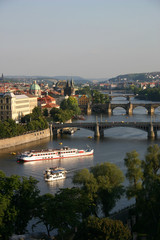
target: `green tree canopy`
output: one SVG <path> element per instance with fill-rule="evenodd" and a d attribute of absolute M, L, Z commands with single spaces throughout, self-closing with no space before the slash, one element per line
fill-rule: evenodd
<path fill-rule="evenodd" d="M 73 115 L 78 115 L 82 112 L 81 111 L 78 105 L 77 99 L 71 96 L 70 97 L 62 101 L 60 107 L 62 110 L 69 110 L 73 112 Z"/>
<path fill-rule="evenodd" d="M 109 216 L 109 212 L 115 205 L 116 201 L 120 198 L 123 193 L 123 189 L 122 182 L 124 181 L 124 177 L 122 171 L 115 165 L 107 162 L 102 164 L 97 164 L 96 166 L 92 167 L 90 171 L 86 169 L 79 171 L 74 175 L 73 179 L 73 183 L 82 185 L 82 188 L 88 195 L 93 202 L 95 207 L 93 210 L 93 214 L 97 215 L 98 214 L 97 210 L 98 210 L 100 206 L 105 216 Z"/>
<path fill-rule="evenodd" d="M 141 190 L 142 182 L 143 173 L 142 170 L 142 162 L 139 158 L 139 154 L 135 151 L 133 151 L 129 153 L 126 153 L 126 156 L 124 160 L 125 162 L 126 168 L 127 166 L 127 171 L 126 176 L 129 181 L 129 185 L 130 184 L 127 188 L 127 197 L 129 198 L 138 196 L 137 195 L 137 193 L 140 188 Z"/>
<path fill-rule="evenodd" d="M 21 180 L 20 176 L 14 175 L 10 177 L 6 177 L 4 173 L 0 171 L 0 239 L 7 240 L 8 240 L 8 237 L 14 233 L 19 234 L 23 234 L 26 230 L 27 225 L 29 221 L 34 215 L 34 208 L 37 206 L 36 201 L 39 195 L 39 191 L 36 185 L 37 181 L 31 177 L 28 179 L 24 177 L 21 182 Z"/>
<path fill-rule="evenodd" d="M 122 222 L 118 220 L 114 220 L 107 218 L 98 218 L 94 216 L 90 216 L 84 223 L 82 226 L 82 227 L 77 233 L 74 239 L 75 240 L 119 240 L 130 240 L 131 238 L 131 234 L 128 228 L 129 227 L 124 226 Z"/>
<path fill-rule="evenodd" d="M 160 194 L 160 147 L 156 144 L 148 147 L 146 156 L 144 160 L 142 161 L 139 160 L 138 155 L 135 151 L 127 155 L 125 162 L 128 169 L 127 175 L 131 183 L 134 188 L 134 195 L 132 190 L 132 196 L 136 195 L 136 199 L 137 221 L 134 230 L 140 233 L 147 234 L 148 239 L 156 240 L 160 239 L 160 206 L 159 202 Z M 139 185 L 139 181 L 141 181 L 140 187 L 136 187 Z"/>

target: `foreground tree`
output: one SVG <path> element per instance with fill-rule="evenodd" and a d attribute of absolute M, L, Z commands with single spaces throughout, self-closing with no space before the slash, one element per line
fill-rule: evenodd
<path fill-rule="evenodd" d="M 160 239 L 160 206 L 159 202 L 160 194 L 160 148 L 158 145 L 148 146 L 146 157 L 145 155 L 145 160 L 143 160 L 141 166 L 141 170 L 139 169 L 140 167 L 139 163 L 137 169 L 138 169 L 137 174 L 134 167 L 133 170 L 132 169 L 130 176 L 138 176 L 140 177 L 137 179 L 141 179 L 141 187 L 136 187 L 135 186 L 134 191 L 136 198 L 136 202 L 137 220 L 136 224 L 134 227 L 134 231 L 137 231 L 139 233 L 147 234 L 148 239 L 156 240 Z M 133 164 L 135 163 L 135 159 L 133 157 Z M 130 165 L 131 167 L 131 162 L 128 169 L 131 170 Z M 134 194 L 131 195 L 134 196 Z"/>
<path fill-rule="evenodd" d="M 84 169 L 76 173 L 73 178 L 73 183 L 81 185 L 83 190 L 86 192 L 93 203 L 92 207 L 92 213 L 96 216 L 98 216 L 99 210 L 100 208 L 102 210 L 105 216 L 109 216 L 109 213 L 115 205 L 117 200 L 121 197 L 124 191 L 122 184 L 124 177 L 122 172 L 116 165 L 109 163 L 104 163 L 99 165 L 99 164 L 94 167 L 92 167 L 90 171 L 86 169 Z"/>
<path fill-rule="evenodd" d="M 76 234 L 74 238 L 74 240 L 104 240 L 102 239 L 109 240 L 130 240 L 131 238 L 131 234 L 128 228 L 129 227 L 124 226 L 122 222 L 118 220 L 114 220 L 107 218 L 99 218 L 92 216 L 93 217 L 90 216 L 84 223 L 81 228 Z"/>
<path fill-rule="evenodd" d="M 34 215 L 34 209 L 36 205 L 36 200 L 39 194 L 39 191 L 36 185 L 37 181 L 34 179 L 30 177 L 29 179 L 25 178 L 22 179 L 18 176 L 14 175 L 10 177 L 6 177 L 4 173 L 0 171 L 0 239 L 4 240 L 14 233 L 19 234 L 23 234 L 26 230 L 27 225 Z"/>
<path fill-rule="evenodd" d="M 50 194 L 46 194 L 40 197 L 39 206 L 41 210 L 40 212 L 37 208 L 36 217 L 40 218 L 37 224 L 42 223 L 44 224 L 47 230 L 49 236 L 52 230 L 57 229 L 59 237 L 65 239 L 69 239 L 69 235 L 70 236 L 75 232 L 75 228 L 78 228 L 81 223 L 85 217 L 87 212 L 89 211 L 89 207 L 90 205 L 89 200 L 87 197 L 80 189 L 76 188 L 73 188 L 69 189 L 62 189 L 57 193 L 54 196 Z"/>
<path fill-rule="evenodd" d="M 126 156 L 124 160 L 125 164 L 126 168 L 127 166 L 127 171 L 126 176 L 129 181 L 129 185 L 126 192 L 129 199 L 132 197 L 136 197 L 139 190 L 141 189 L 142 185 L 142 179 L 143 175 L 142 168 L 142 162 L 139 158 L 139 154 L 135 151 L 133 151 L 129 153 L 126 153 Z"/>

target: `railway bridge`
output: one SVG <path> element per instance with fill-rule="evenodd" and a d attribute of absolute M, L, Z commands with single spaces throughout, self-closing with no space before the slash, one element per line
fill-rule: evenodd
<path fill-rule="evenodd" d="M 159 131 L 160 129 L 160 123 L 158 122 L 127 122 L 121 121 L 123 122 L 82 122 L 58 124 L 59 123 L 53 123 L 52 127 L 53 131 L 53 135 L 56 135 L 60 129 L 67 128 L 74 128 L 74 127 L 78 128 L 82 128 L 90 130 L 94 132 L 94 137 L 103 137 L 104 135 L 104 130 L 115 127 L 127 127 L 136 128 L 144 131 L 148 133 L 148 139 L 156 139 L 157 137 L 157 131 Z"/>

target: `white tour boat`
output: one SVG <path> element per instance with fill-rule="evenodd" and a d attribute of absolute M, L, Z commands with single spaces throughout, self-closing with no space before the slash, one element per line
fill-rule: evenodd
<path fill-rule="evenodd" d="M 66 178 L 66 173 L 67 171 L 63 168 L 57 167 L 53 167 L 55 168 L 47 168 L 44 173 L 44 177 L 45 181 L 49 182 L 50 181 L 58 180 Z"/>
<path fill-rule="evenodd" d="M 84 150 L 82 149 L 80 150 L 75 148 L 63 147 L 64 148 L 56 149 L 39 150 L 35 150 L 27 151 L 25 152 L 20 154 L 17 158 L 18 161 L 29 162 L 36 161 L 49 160 L 67 158 L 80 157 L 84 156 L 88 156 L 93 155 L 94 151 L 93 149 L 88 148 Z"/>

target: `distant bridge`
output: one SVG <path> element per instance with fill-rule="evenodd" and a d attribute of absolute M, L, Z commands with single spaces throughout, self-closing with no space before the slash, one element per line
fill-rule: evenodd
<path fill-rule="evenodd" d="M 147 111 L 149 115 L 153 115 L 155 111 L 156 108 L 160 107 L 160 102 L 150 103 L 138 103 L 132 102 L 124 103 L 118 102 L 120 103 L 112 103 L 110 102 L 106 104 L 96 104 L 92 105 L 92 109 L 93 111 L 98 109 L 103 111 L 104 112 L 109 114 L 109 115 L 113 114 L 113 110 L 118 107 L 120 107 L 124 109 L 125 111 L 126 109 L 126 114 L 131 115 L 133 114 L 133 110 L 138 107 L 144 107 Z"/>
<path fill-rule="evenodd" d="M 134 94 L 128 94 L 124 93 L 122 94 L 113 94 L 115 95 L 109 94 L 109 96 L 110 102 L 113 98 L 118 97 L 123 97 L 127 99 L 129 102 L 131 98 L 137 96 Z"/>
<path fill-rule="evenodd" d="M 136 128 L 144 131 L 148 133 L 148 139 L 153 139 L 157 138 L 157 131 L 159 131 L 160 129 L 160 123 L 156 122 L 152 123 L 146 122 L 126 122 L 122 121 L 120 122 L 83 122 L 69 123 L 59 124 L 53 123 L 52 127 L 54 135 L 59 133 L 58 132 L 59 130 L 65 128 L 74 128 L 74 127 L 78 128 L 82 128 L 90 130 L 94 132 L 94 137 L 103 137 L 104 135 L 104 130 L 107 129 L 115 127 L 127 127 Z"/>

